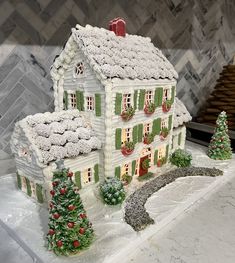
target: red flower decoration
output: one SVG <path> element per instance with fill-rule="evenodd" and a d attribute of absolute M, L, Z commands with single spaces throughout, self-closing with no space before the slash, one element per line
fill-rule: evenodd
<path fill-rule="evenodd" d="M 74 240 L 76 241 L 73 241 L 73 246 L 76 248 L 80 246 L 80 242 L 78 240 Z"/>
<path fill-rule="evenodd" d="M 75 206 L 73 205 L 69 205 L 68 208 L 69 211 L 73 211 L 75 208 Z"/>
<path fill-rule="evenodd" d="M 68 177 L 72 177 L 73 176 L 73 172 L 68 172 L 67 175 Z"/>
<path fill-rule="evenodd" d="M 66 188 L 61 188 L 60 190 L 60 194 L 64 195 L 66 192 Z"/>
<path fill-rule="evenodd" d="M 50 235 L 54 235 L 55 233 L 56 232 L 52 229 L 49 229 L 48 235 L 49 234 Z"/>
<path fill-rule="evenodd" d="M 63 246 L 63 242 L 60 240 L 58 241 L 57 241 L 56 245 L 57 243 L 57 247 L 62 247 Z"/>
<path fill-rule="evenodd" d="M 53 217 L 56 219 L 58 219 L 60 216 L 60 214 L 56 213 L 52 215 L 54 216 Z"/>
<path fill-rule="evenodd" d="M 58 182 L 54 181 L 53 183 L 52 181 L 52 186 L 54 187 L 58 185 Z"/>
<path fill-rule="evenodd" d="M 53 197 L 55 195 L 55 191 L 53 190 L 51 190 L 50 193 Z"/>
<path fill-rule="evenodd" d="M 83 235 L 85 232 L 85 228 L 80 228 L 79 231 L 79 233 Z"/>
<path fill-rule="evenodd" d="M 81 214 L 80 213 L 80 218 L 82 218 L 82 219 L 87 217 L 85 213 Z"/>
<path fill-rule="evenodd" d="M 66 225 L 70 228 L 73 228 L 74 226 L 74 222 L 70 222 Z"/>

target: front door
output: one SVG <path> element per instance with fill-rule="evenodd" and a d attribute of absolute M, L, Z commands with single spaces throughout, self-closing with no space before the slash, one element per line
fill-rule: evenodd
<path fill-rule="evenodd" d="M 144 169 L 142 166 L 143 161 L 147 159 L 148 159 L 148 155 L 145 156 L 141 158 L 140 157 L 139 168 L 139 176 L 142 176 L 148 173 L 148 169 Z"/>

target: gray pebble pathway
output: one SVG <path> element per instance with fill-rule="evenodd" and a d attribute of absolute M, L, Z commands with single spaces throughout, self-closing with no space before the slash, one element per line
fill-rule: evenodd
<path fill-rule="evenodd" d="M 126 201 L 124 218 L 127 223 L 136 231 L 142 230 L 151 224 L 154 224 L 154 221 L 149 215 L 145 208 L 145 204 L 148 198 L 154 193 L 166 185 L 174 181 L 179 177 L 194 176 L 209 176 L 213 177 L 223 175 L 223 172 L 220 170 L 215 168 L 193 167 L 187 167 L 185 168 L 178 168 L 165 174 L 160 175 L 154 179 L 150 181 L 145 184 L 140 188 L 130 195 Z"/>

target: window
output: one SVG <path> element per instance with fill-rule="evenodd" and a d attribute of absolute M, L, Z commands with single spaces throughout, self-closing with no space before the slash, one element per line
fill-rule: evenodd
<path fill-rule="evenodd" d="M 76 64 L 75 69 L 75 73 L 74 71 L 76 77 L 77 76 L 83 75 L 84 71 L 84 66 L 82 62 L 80 62 Z"/>
<path fill-rule="evenodd" d="M 158 149 L 158 159 L 163 159 L 161 158 L 165 157 L 165 147 L 162 147 Z"/>
<path fill-rule="evenodd" d="M 131 94 L 123 94 L 123 109 L 127 109 L 127 108 L 131 107 Z"/>
<path fill-rule="evenodd" d="M 170 100 L 171 98 L 171 93 L 170 95 L 171 89 L 169 87 L 165 87 L 163 91 L 163 101 Z"/>
<path fill-rule="evenodd" d="M 130 165 L 126 164 L 124 166 L 124 173 L 127 174 L 129 173 L 129 166 Z"/>
<path fill-rule="evenodd" d="M 127 129 L 123 129 L 122 132 L 122 143 L 125 143 L 127 140 L 127 142 L 131 141 L 131 134 L 132 136 L 131 128 L 125 128 Z"/>
<path fill-rule="evenodd" d="M 147 105 L 153 102 L 153 91 L 152 90 L 148 90 L 147 92 L 146 90 L 145 97 L 145 104 Z"/>
<path fill-rule="evenodd" d="M 92 180 L 92 172 L 91 168 L 88 168 L 88 182 L 91 182 Z"/>
<path fill-rule="evenodd" d="M 77 104 L 76 95 L 75 93 L 71 93 L 70 96 L 71 108 L 73 109 L 77 108 Z"/>
<path fill-rule="evenodd" d="M 90 96 L 85 97 L 87 98 L 87 110 L 89 111 L 93 111 L 94 109 L 94 97 Z"/>
<path fill-rule="evenodd" d="M 151 129 L 151 123 L 146 123 L 144 126 L 144 135 L 146 135 L 150 133 Z"/>
<path fill-rule="evenodd" d="M 92 170 L 93 169 L 89 168 L 87 169 L 82 173 L 83 183 L 84 185 L 89 184 L 92 182 Z"/>
<path fill-rule="evenodd" d="M 168 126 L 168 118 L 165 118 L 161 120 L 161 129 L 169 127 Z"/>

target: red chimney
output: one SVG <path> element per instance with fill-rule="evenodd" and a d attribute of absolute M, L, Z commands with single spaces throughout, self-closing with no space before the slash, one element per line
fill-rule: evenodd
<path fill-rule="evenodd" d="M 115 36 L 120 36 L 125 37 L 126 33 L 126 22 L 121 18 L 119 17 L 114 19 L 109 22 L 109 30 L 112 31 L 117 35 Z"/>

